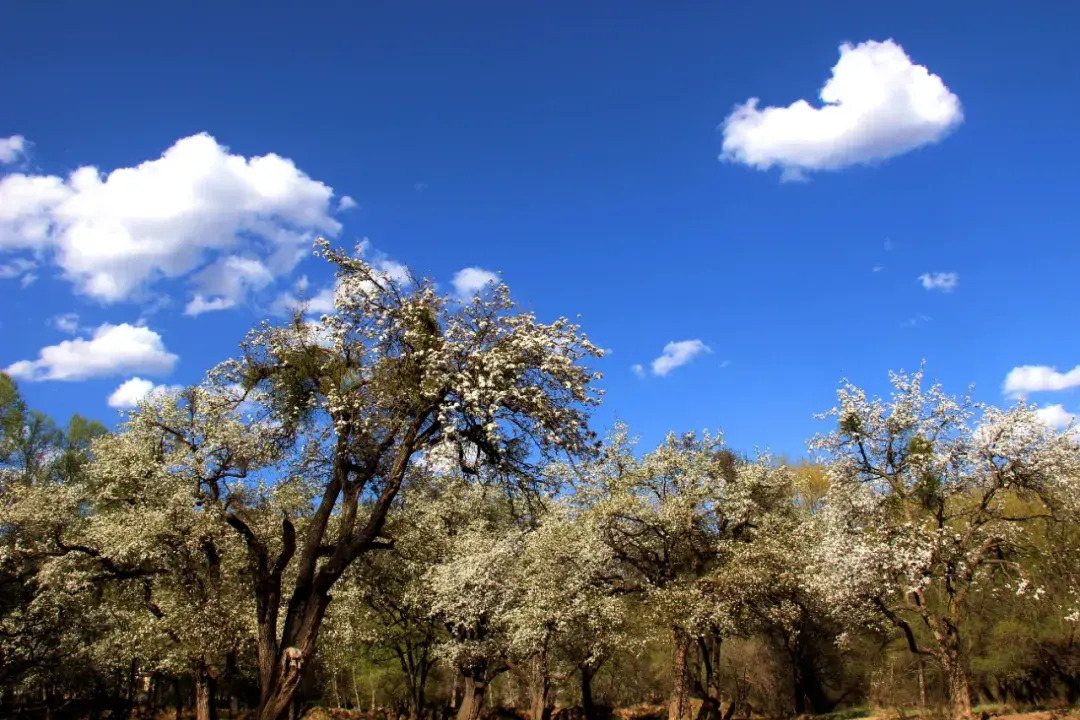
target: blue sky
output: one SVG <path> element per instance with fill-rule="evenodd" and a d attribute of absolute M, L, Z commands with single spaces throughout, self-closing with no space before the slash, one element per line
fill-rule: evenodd
<path fill-rule="evenodd" d="M 1076 332 L 1078 190 L 1080 54 L 1071 32 L 1080 22 L 1080 7 L 1069 3 L 645 2 L 397 2 L 227 3 L 16 3 L 0 28 L 0 139 L 0 178 L 0 367 L 22 368 L 21 386 L 33 405 L 63 418 L 75 411 L 110 421 L 118 416 L 106 399 L 132 376 L 163 384 L 195 382 L 304 275 L 313 295 L 330 280 L 310 254 L 294 265 L 298 238 L 318 230 L 349 246 L 366 236 L 375 262 L 403 263 L 449 287 L 464 267 L 501 272 L 518 300 L 547 318 L 578 314 L 591 339 L 612 352 L 599 363 L 608 395 L 597 425 L 621 418 L 652 443 L 669 429 L 723 428 L 731 444 L 797 454 L 820 424 L 810 416 L 830 407 L 841 376 L 884 392 L 888 370 L 928 364 L 928 373 L 958 392 L 973 382 L 979 399 L 1005 403 L 1004 380 L 1015 369 L 1009 388 L 1058 409 L 1056 421 L 1080 410 L 1080 335 Z M 837 63 L 838 107 L 822 115 L 819 94 Z M 196 294 L 217 310 L 185 314 Z"/>

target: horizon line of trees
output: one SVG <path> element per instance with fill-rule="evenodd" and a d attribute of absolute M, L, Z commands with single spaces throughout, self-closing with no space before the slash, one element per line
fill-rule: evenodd
<path fill-rule="evenodd" d="M 598 720 L 616 708 L 662 704 L 668 720 L 819 714 L 862 705 L 946 709 L 955 720 L 971 718 L 975 702 L 1029 705 L 1080 701 L 1080 450 L 1074 430 L 1054 431 L 1023 402 L 1004 410 L 923 385 L 923 372 L 892 375 L 893 395 L 884 401 L 844 384 L 826 431 L 811 442 L 813 462 L 737 453 L 711 434 L 673 434 L 645 453 L 624 425 L 600 439 L 588 426 L 589 412 L 602 398 L 588 360 L 603 354 L 565 318 L 544 324 L 514 304 L 502 283 L 465 302 L 442 295 L 424 278 L 392 277 L 319 240 L 315 251 L 336 267 L 335 312 L 315 318 L 301 306 L 288 324 L 261 324 L 197 387 L 151 393 L 115 432 L 76 415 L 64 429 L 26 406 L 11 378 L 0 376 L 0 714 L 49 717 L 152 716 L 166 708 L 212 720 L 222 711 L 282 720 L 318 703 L 422 720 L 475 720 L 485 713 L 514 711 L 541 720 L 560 712 Z"/>

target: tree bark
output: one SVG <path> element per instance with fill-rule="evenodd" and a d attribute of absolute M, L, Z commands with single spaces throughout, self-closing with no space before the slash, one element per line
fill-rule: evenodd
<path fill-rule="evenodd" d="M 967 669 L 960 651 L 949 651 L 945 658 L 944 667 L 946 674 L 948 695 L 952 720 L 970 720 L 972 716 L 971 690 Z"/>
<path fill-rule="evenodd" d="M 551 680 L 547 666 L 546 650 L 535 653 L 530 659 L 529 669 L 530 720 L 546 720 L 551 692 Z"/>
<path fill-rule="evenodd" d="M 687 674 L 687 657 L 691 642 L 691 637 L 686 631 L 678 627 L 674 627 L 672 633 L 672 686 L 668 711 L 668 720 L 685 720 L 689 713 L 688 681 Z"/>
<path fill-rule="evenodd" d="M 466 675 L 463 679 L 464 692 L 462 700 L 455 720 L 477 720 L 482 709 L 484 697 L 486 690 L 486 684 L 483 680 Z"/>
<path fill-rule="evenodd" d="M 196 699 L 195 705 L 196 715 L 196 720 L 217 720 L 216 709 L 216 681 L 215 674 L 209 666 L 201 664 L 196 673 L 195 683 Z"/>

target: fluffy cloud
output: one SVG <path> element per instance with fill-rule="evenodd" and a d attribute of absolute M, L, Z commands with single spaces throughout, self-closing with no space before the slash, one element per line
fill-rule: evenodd
<path fill-rule="evenodd" d="M 357 207 L 357 203 L 351 196 L 345 195 L 339 199 L 337 207 L 338 211 L 346 211 Z"/>
<path fill-rule="evenodd" d="M 0 138 L 0 164 L 8 164 L 14 162 L 25 154 L 26 141 L 24 137 L 20 135 L 15 135 L 7 138 Z"/>
<path fill-rule="evenodd" d="M 141 400 L 152 393 L 174 391 L 182 386 L 157 384 L 149 380 L 137 377 L 132 377 L 120 385 L 109 397 L 107 402 L 110 407 L 123 409 L 136 407 Z"/>
<path fill-rule="evenodd" d="M 758 108 L 759 98 L 752 98 L 736 108 L 723 124 L 722 160 L 741 163 L 758 169 L 781 168 L 786 179 L 802 179 L 807 171 L 830 170 L 880 161 L 941 140 L 964 120 L 960 101 L 939 78 L 922 66 L 913 64 L 901 46 L 889 39 L 883 42 L 869 41 L 856 45 L 845 44 L 840 47 L 840 59 L 832 69 L 832 75 L 819 92 L 821 108 L 801 99 L 786 107 Z"/>
<path fill-rule="evenodd" d="M 639 378 L 644 378 L 646 374 L 644 366 L 640 364 L 633 364 L 630 368 L 632 373 Z"/>
<path fill-rule="evenodd" d="M 489 284 L 500 284 L 500 279 L 498 275 L 490 271 L 477 267 L 469 267 L 456 272 L 451 281 L 456 295 L 460 298 L 465 299 L 471 298 L 479 293 Z"/>
<path fill-rule="evenodd" d="M 1063 430 L 1076 420 L 1076 414 L 1066 411 L 1060 403 L 1039 408 L 1035 413 L 1043 423 L 1052 428 L 1059 430 Z"/>
<path fill-rule="evenodd" d="M 24 360 L 11 364 L 5 371 L 11 376 L 26 380 L 78 380 L 138 372 L 152 374 L 170 373 L 179 357 L 167 351 L 160 335 L 146 327 L 127 324 L 113 325 L 106 323 L 95 329 L 89 339 L 78 338 L 43 348 L 37 360 Z"/>
<path fill-rule="evenodd" d="M 712 351 L 699 339 L 674 342 L 670 342 L 665 346 L 661 355 L 652 361 L 651 366 L 652 374 L 660 376 L 665 376 L 675 369 L 689 363 L 702 354 Z"/>
<path fill-rule="evenodd" d="M 924 289 L 931 290 L 939 290 L 943 292 L 950 292 L 958 286 L 959 282 L 959 275 L 954 272 L 935 272 L 922 274 L 918 278 Z"/>
<path fill-rule="evenodd" d="M 1048 391 L 1060 391 L 1080 386 L 1080 365 L 1064 373 L 1058 372 L 1055 367 L 1045 366 L 1029 366 L 1017 366 L 1009 372 L 1004 381 L 1003 390 L 1006 395 L 1017 396 L 1035 392 Z"/>
<path fill-rule="evenodd" d="M 333 189 L 305 175 L 292 161 L 273 154 L 247 158 L 232 153 L 206 133 L 181 139 L 156 159 L 104 174 L 95 167 L 80 167 L 65 178 L 49 175 L 9 174 L 0 181 L 0 251 L 19 249 L 46 251 L 81 292 L 108 303 L 126 299 L 162 277 L 181 277 L 201 268 L 207 260 L 217 257 L 226 269 L 239 258 L 244 262 L 259 262 L 272 278 L 289 272 L 309 249 L 313 233 L 337 234 L 341 226 L 330 214 Z M 239 293 L 256 285 L 249 274 L 238 281 L 243 287 L 214 288 L 225 276 L 212 265 L 195 278 L 195 292 L 205 297 L 193 307 L 204 310 L 238 300 L 225 291 Z"/>
<path fill-rule="evenodd" d="M 193 276 L 193 282 L 199 290 L 185 308 L 184 315 L 196 316 L 204 312 L 227 309 L 243 299 L 249 291 L 262 289 L 274 281 L 274 275 L 263 262 L 255 258 L 236 256 L 228 256 L 219 259 Z"/>

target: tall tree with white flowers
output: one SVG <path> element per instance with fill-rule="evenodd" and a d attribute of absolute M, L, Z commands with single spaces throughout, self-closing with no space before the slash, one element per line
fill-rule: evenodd
<path fill-rule="evenodd" d="M 1023 560 L 1030 547 L 1030 532 L 1039 523 L 1053 523 L 1074 512 L 1080 486 L 1080 456 L 1074 436 L 1048 428 L 1031 408 L 1021 404 L 1006 410 L 946 395 L 938 385 L 923 389 L 923 372 L 892 374 L 893 395 L 889 400 L 870 398 L 858 387 L 844 385 L 838 392 L 839 405 L 822 417 L 835 419 L 836 428 L 816 438 L 812 446 L 828 466 L 829 488 L 826 508 L 820 513 L 823 529 L 817 557 L 821 587 L 835 609 L 853 622 L 887 622 L 903 634 L 911 652 L 937 661 L 946 676 L 952 715 L 958 720 L 972 716 L 967 647 L 962 631 L 972 595 L 990 587 L 1007 587 L 1019 595 L 1040 596 Z"/>
<path fill-rule="evenodd" d="M 253 509 L 267 506 L 261 498 L 273 489 L 217 480 L 207 493 L 246 546 L 256 612 L 262 720 L 279 720 L 289 711 L 305 665 L 311 661 L 333 587 L 360 555 L 390 543 L 384 532 L 388 514 L 409 471 L 424 451 L 444 446 L 464 473 L 492 472 L 495 477 L 532 477 L 537 460 L 555 455 L 588 453 L 594 441 L 585 424 L 589 408 L 600 400 L 592 384 L 596 376 L 583 362 L 602 354 L 565 318 L 546 325 L 514 304 L 505 285 L 492 285 L 466 302 L 440 294 L 429 280 L 391 278 L 355 256 L 318 241 L 315 252 L 336 269 L 335 312 L 309 324 L 298 315 L 291 324 L 257 327 L 243 343 L 241 355 L 215 368 L 207 384 L 220 389 L 237 387 L 257 418 L 280 437 L 288 456 L 277 461 L 278 478 L 297 477 L 314 493 L 313 510 L 300 527 L 284 513 L 271 533 Z"/>

